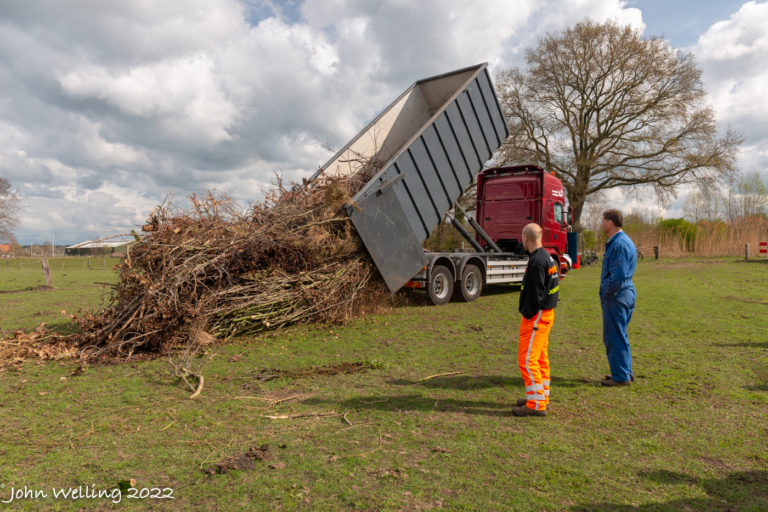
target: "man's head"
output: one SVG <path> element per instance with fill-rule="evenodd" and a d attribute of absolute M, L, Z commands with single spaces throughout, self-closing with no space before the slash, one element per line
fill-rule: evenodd
<path fill-rule="evenodd" d="M 542 241 L 542 229 L 537 223 L 530 223 L 523 228 L 522 235 L 522 239 L 524 247 L 527 251 L 531 253 L 542 246 L 541 239 Z"/>
<path fill-rule="evenodd" d="M 603 212 L 602 225 L 601 224 L 602 230 L 606 235 L 612 236 L 622 228 L 623 224 L 623 215 L 618 209 L 610 209 Z"/>

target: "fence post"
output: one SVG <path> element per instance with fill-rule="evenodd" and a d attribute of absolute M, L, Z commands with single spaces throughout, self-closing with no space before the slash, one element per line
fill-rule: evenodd
<path fill-rule="evenodd" d="M 654 259 L 657 260 L 659 259 L 659 246 L 654 246 L 653 251 L 654 249 Z"/>
<path fill-rule="evenodd" d="M 746 243 L 745 246 L 745 261 L 749 259 L 749 243 Z"/>
<path fill-rule="evenodd" d="M 46 286 L 50 287 L 52 285 L 52 281 L 50 273 L 50 269 L 49 265 L 48 260 L 45 256 L 43 256 L 41 262 Z"/>

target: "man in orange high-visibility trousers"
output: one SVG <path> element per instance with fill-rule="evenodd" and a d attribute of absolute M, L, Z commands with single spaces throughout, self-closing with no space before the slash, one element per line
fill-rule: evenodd
<path fill-rule="evenodd" d="M 553 259 L 541 245 L 542 231 L 539 225 L 532 223 L 524 227 L 522 237 L 524 247 L 530 254 L 520 293 L 519 310 L 522 316 L 519 335 L 518 356 L 519 367 L 526 387 L 526 397 L 517 401 L 511 412 L 516 416 L 546 416 L 550 391 L 550 369 L 548 355 L 548 338 L 554 319 L 554 311 L 558 300 L 559 278 L 559 268 Z"/>

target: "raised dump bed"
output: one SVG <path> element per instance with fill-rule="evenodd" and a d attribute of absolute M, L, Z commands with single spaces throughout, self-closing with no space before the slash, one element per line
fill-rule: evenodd
<path fill-rule="evenodd" d="M 470 67 L 415 82 L 315 174 L 312 178 L 352 174 L 372 163 L 379 170 L 346 207 L 354 226 L 389 288 L 394 293 L 423 268 L 427 260 L 421 245 L 509 134 L 507 125 L 487 71 L 487 63 Z"/>

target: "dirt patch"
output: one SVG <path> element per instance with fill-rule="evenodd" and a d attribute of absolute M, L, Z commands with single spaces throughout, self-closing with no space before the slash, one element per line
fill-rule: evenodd
<path fill-rule="evenodd" d="M 718 472 L 718 474 L 723 475 L 727 474 L 735 469 L 733 466 L 725 462 L 720 459 L 714 457 L 704 456 L 700 456 L 697 458 L 709 468 Z"/>
<path fill-rule="evenodd" d="M 42 291 L 49 291 L 54 289 L 52 286 L 40 285 L 41 286 L 31 287 L 15 290 L 8 290 L 0 291 L 0 294 L 10 294 L 27 292 Z"/>
<path fill-rule="evenodd" d="M 253 470 L 258 467 L 257 463 L 273 461 L 265 466 L 269 469 L 280 469 L 285 467 L 285 463 L 278 461 L 274 461 L 275 454 L 266 443 L 256 447 L 251 447 L 243 453 L 235 456 L 228 457 L 210 467 L 202 470 L 209 475 L 220 474 L 225 474 L 232 470 Z M 286 445 L 280 445 L 279 448 L 286 449 Z"/>
<path fill-rule="evenodd" d="M 405 479 L 407 478 L 407 474 L 403 469 L 397 468 L 380 468 L 368 472 L 368 476 L 369 475 L 376 478 L 384 478 Z"/>

